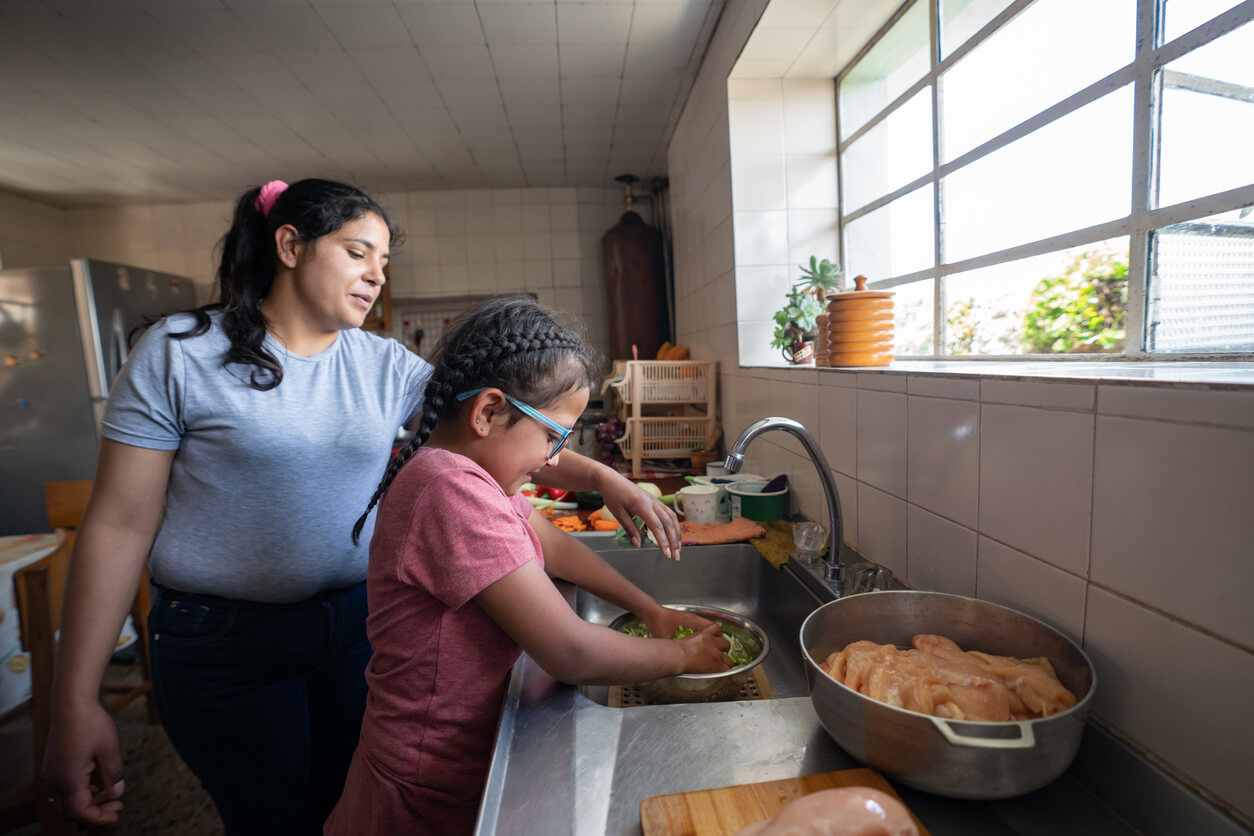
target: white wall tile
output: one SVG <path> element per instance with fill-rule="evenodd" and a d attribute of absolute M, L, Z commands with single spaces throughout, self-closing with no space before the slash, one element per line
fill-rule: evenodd
<path fill-rule="evenodd" d="M 835 147 L 835 85 L 831 78 L 786 80 L 782 86 L 786 151 L 791 154 L 824 153 Z"/>
<path fill-rule="evenodd" d="M 859 390 L 857 401 L 857 476 L 858 480 L 904 499 L 907 493 L 907 399 L 905 395 L 867 390 Z"/>
<path fill-rule="evenodd" d="M 762 212 L 738 212 L 734 213 L 734 249 L 735 265 L 767 265 L 790 263 L 788 244 L 788 214 L 782 211 Z M 765 310 L 764 314 L 769 316 L 771 312 Z"/>
<path fill-rule="evenodd" d="M 978 378 L 962 378 L 950 376 L 910 375 L 907 379 L 907 391 L 912 395 L 916 395 L 967 400 L 980 400 L 980 382 Z"/>
<path fill-rule="evenodd" d="M 910 502 L 970 528 L 977 527 L 979 514 L 979 433 L 980 405 L 974 402 L 912 396 L 908 396 L 907 497 Z"/>
<path fill-rule="evenodd" d="M 908 583 L 914 588 L 970 596 L 976 594 L 977 535 L 975 531 L 963 527 L 912 504 L 908 506 Z"/>
<path fill-rule="evenodd" d="M 1254 654 L 1240 650 L 1097 587 L 1090 590 L 1084 646 L 1098 674 L 1093 710 L 1250 817 L 1254 817 L 1254 782 L 1249 781 L 1248 756 L 1254 749 L 1254 723 L 1248 722 L 1251 688 L 1254 684 Z"/>
<path fill-rule="evenodd" d="M 981 535 L 978 544 L 976 594 L 979 598 L 1016 609 L 1044 621 L 1080 643 L 1084 637 L 1086 588 L 1085 580 Z"/>
<path fill-rule="evenodd" d="M 1095 401 L 1095 386 L 1091 384 L 1021 381 L 986 378 L 981 381 L 981 398 L 984 402 L 1086 410 L 1092 409 Z"/>
<path fill-rule="evenodd" d="M 781 307 L 791 283 L 787 266 L 783 264 L 776 265 L 740 266 L 735 267 L 735 300 L 739 310 L 755 311 L 768 314 Z"/>
<path fill-rule="evenodd" d="M 831 468 L 850 477 L 857 475 L 857 389 L 825 385 L 819 385 L 819 428 L 818 437 Z"/>
<path fill-rule="evenodd" d="M 789 155 L 784 160 L 787 188 L 787 205 L 794 209 L 833 209 L 839 206 L 836 157 L 834 153 L 806 155 Z"/>
<path fill-rule="evenodd" d="M 906 393 L 908 386 L 908 376 L 897 374 L 889 374 L 870 372 L 857 372 L 857 384 L 860 389 L 868 389 L 881 391 Z"/>
<path fill-rule="evenodd" d="M 907 510 L 905 501 L 859 482 L 857 516 L 858 521 L 857 540 L 859 553 L 868 559 L 888 567 L 900 578 L 907 578 Z"/>
<path fill-rule="evenodd" d="M 1254 507 L 1250 499 L 1254 481 L 1254 432 L 1099 416 L 1095 463 L 1092 580 L 1254 650 L 1254 607 L 1250 606 L 1254 574 L 1251 546 L 1254 542 Z"/>
<path fill-rule="evenodd" d="M 1080 576 L 1088 575 L 1093 456 L 1094 418 L 1091 414 L 1061 412 L 1022 407 L 985 404 L 981 410 L 980 481 L 979 529 L 987 535 Z"/>
<path fill-rule="evenodd" d="M 1098 387 L 1098 413 L 1104 415 L 1119 415 L 1250 429 L 1254 429 L 1254 391 L 1233 391 L 1104 385 Z"/>
<path fill-rule="evenodd" d="M 733 201 L 738 211 L 780 211 L 788 208 L 787 189 L 785 175 L 784 159 L 777 155 L 737 154 L 731 161 Z"/>
<path fill-rule="evenodd" d="M 859 499 L 858 484 L 854 479 L 839 472 L 834 472 L 835 483 L 837 487 L 841 508 L 843 532 L 843 541 L 858 549 L 858 519 Z"/>
<path fill-rule="evenodd" d="M 732 157 L 742 154 L 782 155 L 784 151 L 783 108 L 777 82 L 770 88 L 758 92 L 754 98 L 736 98 L 729 100 L 728 107 Z"/>

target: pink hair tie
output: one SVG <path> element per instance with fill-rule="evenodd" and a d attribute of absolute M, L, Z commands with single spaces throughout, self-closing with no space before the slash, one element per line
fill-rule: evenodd
<path fill-rule="evenodd" d="M 262 186 L 259 193 L 254 202 L 255 209 L 267 218 L 278 197 L 289 187 L 285 181 L 275 179 Z"/>

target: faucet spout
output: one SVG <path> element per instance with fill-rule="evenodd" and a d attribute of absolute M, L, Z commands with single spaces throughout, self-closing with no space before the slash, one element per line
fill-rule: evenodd
<path fill-rule="evenodd" d="M 825 580 L 832 584 L 838 596 L 844 593 L 846 578 L 845 566 L 840 553 L 843 540 L 843 517 L 837 488 L 831 470 L 821 449 L 809 431 L 797 421 L 783 417 L 768 417 L 757 421 L 745 429 L 728 450 L 724 466 L 731 473 L 738 473 L 744 463 L 744 453 L 749 444 L 762 433 L 773 430 L 782 430 L 796 437 L 802 444 L 817 470 L 824 491 L 828 513 L 828 529 L 829 539 L 825 573 Z"/>

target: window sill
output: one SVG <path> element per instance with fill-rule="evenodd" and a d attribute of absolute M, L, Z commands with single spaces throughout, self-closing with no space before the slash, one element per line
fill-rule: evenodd
<path fill-rule="evenodd" d="M 974 379 L 993 378 L 1012 380 L 1138 385 L 1225 390 L 1254 388 L 1254 361 L 1101 361 L 966 361 L 900 360 L 883 367 L 801 367 L 785 364 L 742 367 L 830 374 L 914 375 Z"/>

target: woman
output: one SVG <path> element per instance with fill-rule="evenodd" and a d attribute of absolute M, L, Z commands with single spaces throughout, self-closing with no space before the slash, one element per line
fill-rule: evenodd
<path fill-rule="evenodd" d="M 150 641 L 159 714 L 174 746 L 214 799 L 228 833 L 316 833 L 336 801 L 358 736 L 365 698 L 364 668 L 371 654 L 364 627 L 368 529 L 359 546 L 352 539 L 353 522 L 384 471 L 396 429 L 419 409 L 430 366 L 397 343 L 359 330 L 385 281 L 384 268 L 398 233 L 382 206 L 356 188 L 310 178 L 289 186 L 276 180 L 243 194 L 222 245 L 218 303 L 161 321 L 146 333 L 115 383 L 104 418 L 95 484 L 71 561 L 54 690 L 53 723 L 43 772 L 50 791 L 66 815 L 92 823 L 116 822 L 124 786 L 115 725 L 97 701 L 101 679 L 146 560 L 153 583 Z M 569 457 L 551 483 L 600 489 L 620 520 L 637 513 L 657 532 L 667 553 L 678 553 L 679 527 L 668 510 L 616 473 L 583 457 Z"/>

